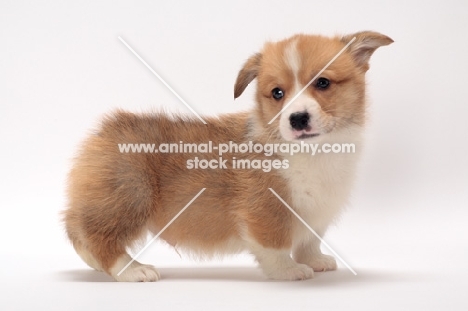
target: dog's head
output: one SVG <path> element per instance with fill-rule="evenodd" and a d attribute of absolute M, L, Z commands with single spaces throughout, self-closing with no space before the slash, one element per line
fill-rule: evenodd
<path fill-rule="evenodd" d="M 283 41 L 266 43 L 262 51 L 249 58 L 240 71 L 235 84 L 234 97 L 239 97 L 251 81 L 257 77 L 256 97 L 257 101 L 257 117 L 271 137 L 288 141 L 311 139 L 354 124 L 363 125 L 365 110 L 365 74 L 369 67 L 369 60 L 372 54 L 378 47 L 390 44 L 393 40 L 379 33 L 367 31 L 341 37 L 330 38 L 319 36 L 297 35 Z M 345 49 L 346 45 L 353 40 L 355 40 Z"/>

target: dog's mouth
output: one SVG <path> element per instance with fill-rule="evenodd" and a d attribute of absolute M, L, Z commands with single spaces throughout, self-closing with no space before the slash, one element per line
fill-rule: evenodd
<path fill-rule="evenodd" d="M 306 134 L 308 133 L 303 133 L 299 136 L 295 138 L 298 139 L 304 139 L 316 137 L 320 135 L 320 133 L 314 133 Z"/>
<path fill-rule="evenodd" d="M 298 140 L 302 139 L 306 139 L 316 137 L 320 135 L 320 132 L 316 130 L 313 130 L 309 125 L 308 127 L 302 130 L 293 130 L 294 139 Z"/>

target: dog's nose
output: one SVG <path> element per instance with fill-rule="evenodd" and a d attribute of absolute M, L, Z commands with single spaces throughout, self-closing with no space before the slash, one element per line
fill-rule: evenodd
<path fill-rule="evenodd" d="M 309 113 L 307 112 L 298 112 L 300 113 L 295 113 L 291 114 L 289 118 L 291 127 L 296 130 L 301 130 L 305 129 L 308 125 L 310 117 Z"/>

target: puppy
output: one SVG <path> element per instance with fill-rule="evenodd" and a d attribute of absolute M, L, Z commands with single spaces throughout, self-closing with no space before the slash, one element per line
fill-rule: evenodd
<path fill-rule="evenodd" d="M 334 258 L 321 253 L 320 242 L 270 190 L 274 190 L 321 237 L 346 204 L 350 191 L 366 115 L 365 92 L 365 74 L 369 67 L 369 59 L 377 48 L 394 42 L 389 37 L 375 32 L 366 31 L 341 37 L 326 37 L 300 34 L 282 41 L 266 43 L 261 52 L 250 57 L 239 72 L 234 89 L 234 98 L 239 97 L 253 79 L 257 79 L 256 104 L 250 112 L 221 115 L 217 118 L 206 118 L 206 125 L 194 118 L 157 113 L 141 115 L 120 111 L 107 115 L 98 129 L 83 142 L 68 178 L 68 207 L 63 216 L 68 236 L 77 252 L 90 267 L 109 274 L 118 281 L 157 281 L 161 277 L 154 267 L 134 261 L 120 273 L 132 259 L 126 251 L 149 232 L 157 235 L 202 189 L 207 188 L 192 203 L 159 237 L 170 245 L 201 257 L 236 253 L 247 251 L 253 254 L 267 277 L 282 280 L 296 280 L 312 278 L 315 271 L 335 270 L 337 266 Z M 205 144 L 211 141 L 213 146 L 229 142 L 240 144 L 283 144 L 290 146 L 303 142 L 318 144 L 355 144 L 355 153 L 289 153 L 278 149 L 270 154 L 231 150 L 223 155 L 225 167 L 202 169 L 188 166 L 194 159 L 210 161 L 218 160 L 219 152 L 177 153 L 147 152 L 121 152 L 118 144 L 163 143 L 178 144 Z M 252 167 L 234 168 L 239 160 L 260 163 L 277 163 L 272 170 L 266 170 Z M 353 37 L 354 42 L 299 95 L 289 103 Z"/>

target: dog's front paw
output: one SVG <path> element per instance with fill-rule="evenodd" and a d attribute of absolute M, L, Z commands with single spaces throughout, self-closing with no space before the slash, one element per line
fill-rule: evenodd
<path fill-rule="evenodd" d="M 312 268 L 315 272 L 319 272 L 335 270 L 337 269 L 337 264 L 335 258 L 329 255 L 324 254 L 320 254 L 320 255 L 314 257 L 310 259 L 307 263 L 308 266 Z"/>
<path fill-rule="evenodd" d="M 281 280 L 303 280 L 313 278 L 315 272 L 309 266 L 302 264 L 296 264 L 296 265 L 289 267 L 276 270 L 268 273 L 268 277 L 272 279 Z"/>

